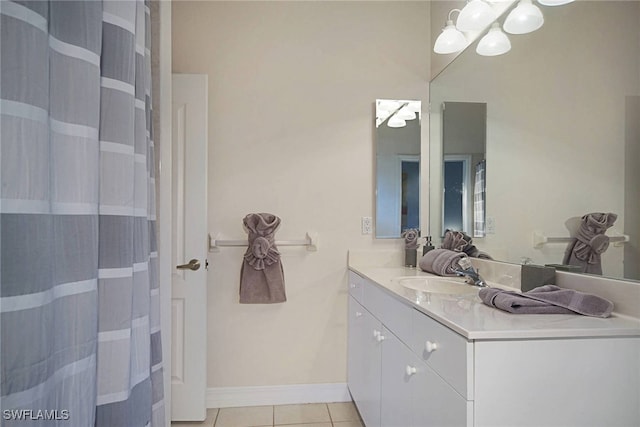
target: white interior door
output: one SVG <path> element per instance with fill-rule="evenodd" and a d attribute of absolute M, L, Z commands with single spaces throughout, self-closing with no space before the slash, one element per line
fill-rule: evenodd
<path fill-rule="evenodd" d="M 171 388 L 172 396 L 171 419 L 179 421 L 202 421 L 206 418 L 207 338 L 207 244 L 207 105 L 208 83 L 206 75 L 174 74 L 172 78 L 172 185 L 173 200 L 172 243 L 173 260 L 172 289 L 172 345 Z"/>

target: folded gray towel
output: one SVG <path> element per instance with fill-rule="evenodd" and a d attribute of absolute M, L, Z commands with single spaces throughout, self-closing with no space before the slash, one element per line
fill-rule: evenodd
<path fill-rule="evenodd" d="M 455 269 L 461 269 L 458 263 L 461 258 L 466 257 L 466 254 L 462 252 L 457 252 L 446 249 L 433 249 L 425 254 L 419 261 L 419 267 L 424 271 L 436 274 L 442 276 L 456 276 Z"/>
<path fill-rule="evenodd" d="M 613 309 L 613 303 L 601 297 L 573 290 L 560 288 L 554 285 L 544 285 L 521 294 L 516 292 L 493 288 L 484 288 L 479 291 L 479 296 L 485 304 L 514 314 L 580 314 L 588 316 L 605 318 L 610 316 Z"/>
<path fill-rule="evenodd" d="M 470 257 L 489 259 L 493 259 L 490 255 L 477 249 L 477 248 L 473 243 L 472 238 L 464 232 L 451 230 L 446 230 L 445 233 L 441 248 L 465 253 Z"/>
<path fill-rule="evenodd" d="M 247 214 L 243 220 L 244 227 L 248 234 L 248 248 L 244 256 L 240 278 L 240 303 L 246 304 L 273 303 L 285 302 L 286 298 L 283 269 L 279 253 L 274 241 L 274 234 L 281 221 L 279 217 L 268 213 Z"/>

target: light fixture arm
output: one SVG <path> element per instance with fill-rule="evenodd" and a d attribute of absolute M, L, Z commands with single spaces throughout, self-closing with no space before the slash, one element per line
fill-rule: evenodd
<path fill-rule="evenodd" d="M 454 12 L 458 12 L 459 15 L 461 11 L 460 9 L 453 9 L 448 13 L 447 24 L 448 26 L 450 22 L 452 25 L 453 23 L 453 21 L 451 15 Z"/>

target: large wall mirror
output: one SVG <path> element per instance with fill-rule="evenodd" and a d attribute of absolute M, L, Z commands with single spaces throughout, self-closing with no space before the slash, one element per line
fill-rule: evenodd
<path fill-rule="evenodd" d="M 614 213 L 618 217 L 606 234 L 628 242 L 611 244 L 601 256 L 603 276 L 640 280 L 640 1 L 579 1 L 559 7 L 541 7 L 545 19 L 542 28 L 525 35 L 509 35 L 512 47 L 507 54 L 491 57 L 480 56 L 475 51 L 477 42 L 468 47 L 431 82 L 429 229 L 434 238 L 443 231 L 443 182 L 448 136 L 453 131 L 463 135 L 470 121 L 447 116 L 451 106 L 479 104 L 486 108 L 485 179 L 485 234 L 473 237 L 474 244 L 495 259 L 513 263 L 562 264 L 567 243 L 553 238 L 565 238 L 575 233 L 576 222 L 584 215 L 592 212 Z M 497 20 L 502 24 L 509 9 Z M 472 226 L 466 230 L 473 236 Z"/>
<path fill-rule="evenodd" d="M 379 99 L 376 102 L 375 142 L 376 164 L 376 189 L 375 234 L 376 238 L 399 238 L 404 229 L 420 229 L 420 173 L 421 131 L 420 127 L 421 115 L 421 101 L 411 100 Z"/>

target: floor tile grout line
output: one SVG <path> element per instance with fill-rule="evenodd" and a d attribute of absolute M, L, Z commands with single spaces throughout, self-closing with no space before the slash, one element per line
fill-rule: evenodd
<path fill-rule="evenodd" d="M 326 408 L 329 415 L 329 419 L 332 427 L 334 427 L 333 418 L 332 420 L 331 412 L 329 408 L 328 403 L 325 403 Z"/>

